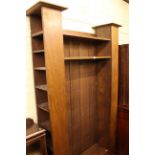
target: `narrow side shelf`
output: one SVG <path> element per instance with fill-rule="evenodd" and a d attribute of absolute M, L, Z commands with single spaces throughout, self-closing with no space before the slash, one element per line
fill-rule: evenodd
<path fill-rule="evenodd" d="M 36 50 L 32 52 L 35 53 L 37 54 L 38 53 L 44 53 L 44 49 L 40 49 L 42 50 Z"/>
<path fill-rule="evenodd" d="M 35 87 L 35 88 L 45 91 L 47 91 L 47 85 L 39 85 Z"/>
<path fill-rule="evenodd" d="M 47 69 L 44 67 L 35 67 L 34 70 L 46 71 L 45 70 Z"/>
<path fill-rule="evenodd" d="M 48 105 L 48 103 L 46 102 L 39 104 L 38 107 L 39 108 L 47 112 L 49 112 Z"/>
<path fill-rule="evenodd" d="M 67 61 L 80 60 L 100 60 L 107 59 L 111 59 L 111 56 L 97 56 L 89 57 L 91 56 L 87 57 L 65 57 L 64 60 Z"/>
<path fill-rule="evenodd" d="M 40 31 L 32 34 L 33 39 L 35 37 L 42 37 L 43 35 L 43 31 L 42 30 Z"/>

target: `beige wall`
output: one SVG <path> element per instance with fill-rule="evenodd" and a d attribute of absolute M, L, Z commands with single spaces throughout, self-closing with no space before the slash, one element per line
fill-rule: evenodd
<path fill-rule="evenodd" d="M 93 26 L 111 22 L 114 22 L 123 26 L 119 29 L 119 44 L 123 44 L 128 43 L 128 34 L 129 36 L 128 27 L 128 3 L 127 3 L 122 0 L 52 0 L 51 2 L 53 3 L 62 5 L 67 7 L 69 9 L 62 13 L 63 17 L 63 28 L 65 29 L 81 31 L 87 32 L 94 33 L 93 29 L 90 28 Z M 27 29 L 26 33 L 27 41 L 27 64 L 27 95 L 26 116 L 33 118 L 36 122 L 37 120 L 35 103 L 34 86 L 32 67 L 31 45 L 30 36 L 30 30 L 29 19 L 28 17 L 26 18 L 27 22 Z M 25 1 L 26 4 L 26 8 L 28 8 L 36 2 L 38 1 L 36 0 L 27 0 L 29 1 Z M 47 1 L 50 2 L 50 0 Z"/>

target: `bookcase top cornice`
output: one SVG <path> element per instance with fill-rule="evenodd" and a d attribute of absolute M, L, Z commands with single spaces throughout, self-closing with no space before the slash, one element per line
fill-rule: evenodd
<path fill-rule="evenodd" d="M 38 2 L 31 7 L 26 11 L 26 14 L 27 16 L 32 15 L 37 15 L 41 14 L 41 7 L 45 7 L 58 10 L 62 11 L 68 8 L 62 6 L 50 3 L 46 2 L 40 1 Z"/>
<path fill-rule="evenodd" d="M 122 27 L 122 26 L 116 23 L 108 23 L 106 24 L 98 25 L 91 28 L 95 29 L 101 27 L 107 26 L 111 26 Z"/>

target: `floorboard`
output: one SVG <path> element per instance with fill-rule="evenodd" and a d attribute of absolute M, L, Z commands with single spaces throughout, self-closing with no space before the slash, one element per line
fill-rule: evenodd
<path fill-rule="evenodd" d="M 114 154 L 108 153 L 110 152 L 106 149 L 102 147 L 101 147 L 97 144 L 94 145 L 81 154 L 82 155 L 116 155 Z"/>

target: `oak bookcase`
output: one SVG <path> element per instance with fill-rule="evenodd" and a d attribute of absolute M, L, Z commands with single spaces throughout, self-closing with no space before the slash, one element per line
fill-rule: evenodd
<path fill-rule="evenodd" d="M 119 25 L 114 23 L 107 24 L 94 27 L 95 34 L 71 31 L 62 29 L 62 21 L 61 12 L 67 8 L 43 2 L 39 2 L 27 10 L 27 14 L 30 18 L 32 43 L 33 58 L 35 89 L 38 120 L 38 124 L 48 132 L 48 144 L 47 144 L 54 155 L 99 155 L 110 154 L 115 151 L 115 142 L 116 120 L 118 96 L 118 29 Z"/>

